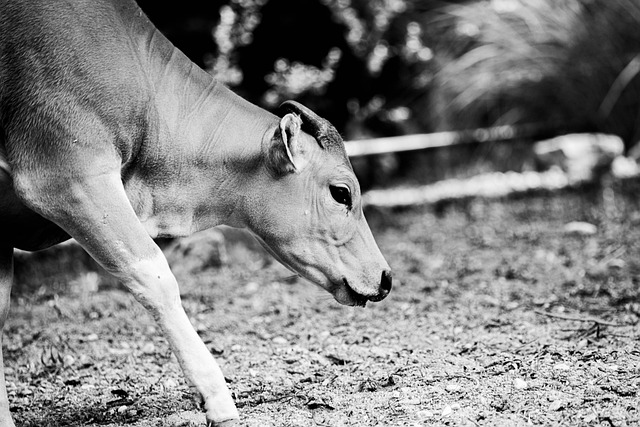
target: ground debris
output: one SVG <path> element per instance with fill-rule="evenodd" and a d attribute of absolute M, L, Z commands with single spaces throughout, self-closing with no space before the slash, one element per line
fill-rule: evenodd
<path fill-rule="evenodd" d="M 221 366 L 243 419 L 242 427 L 334 426 L 549 425 L 633 425 L 638 423 L 640 343 L 637 275 L 640 271 L 639 181 L 624 191 L 616 187 L 614 218 L 606 215 L 597 189 L 585 194 L 573 191 L 511 200 L 475 200 L 434 210 L 428 207 L 367 216 L 379 244 L 394 269 L 394 289 L 387 299 L 361 310 L 340 306 L 327 295 L 305 283 L 280 280 L 291 273 L 252 247 L 224 236 L 227 263 L 195 272 L 183 270 L 179 278 L 185 309 Z M 97 291 L 78 293 L 78 282 L 70 288 L 44 280 L 37 286 L 16 283 L 3 341 L 9 399 L 17 425 L 28 427 L 86 426 L 145 427 L 202 426 L 204 421 L 199 398 L 187 383 L 153 320 L 129 294 L 100 280 Z M 576 219 L 598 226 L 596 234 L 577 237 L 558 231 Z"/>

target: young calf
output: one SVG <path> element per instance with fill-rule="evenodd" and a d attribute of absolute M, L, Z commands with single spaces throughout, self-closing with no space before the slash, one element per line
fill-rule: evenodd
<path fill-rule="evenodd" d="M 241 99 L 191 62 L 152 25 L 133 0 L 76 0 L 48 2 L 40 0 L 0 0 L 0 237 L 0 328 L 8 315 L 12 274 L 12 249 L 39 250 L 73 237 L 108 271 L 119 278 L 157 321 L 186 375 L 203 396 L 209 425 L 234 425 L 239 417 L 220 369 L 189 322 L 180 302 L 178 285 L 153 237 L 182 236 L 220 224 L 248 228 L 279 261 L 330 292 L 342 304 L 364 306 L 367 300 L 380 301 L 391 289 L 391 271 L 379 250 L 362 213 L 359 187 L 337 131 L 327 122 L 297 102 L 284 102 L 280 118 Z M 0 427 L 13 427 L 6 391 L 0 353 Z"/>

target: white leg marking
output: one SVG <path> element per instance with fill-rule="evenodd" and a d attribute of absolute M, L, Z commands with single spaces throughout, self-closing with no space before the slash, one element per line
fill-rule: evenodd
<path fill-rule="evenodd" d="M 204 399 L 207 418 L 210 422 L 218 423 L 228 420 L 237 420 L 239 416 L 220 368 L 192 326 L 181 304 L 177 281 L 171 272 L 164 256 L 159 252 L 153 259 L 141 261 L 133 265 L 133 274 L 127 277 L 121 277 L 138 301 L 146 307 L 160 326 L 186 376 L 201 394 Z"/>

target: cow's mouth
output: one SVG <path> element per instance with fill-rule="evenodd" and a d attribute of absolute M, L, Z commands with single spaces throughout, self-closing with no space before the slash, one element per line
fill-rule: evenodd
<path fill-rule="evenodd" d="M 343 284 L 334 295 L 337 301 L 345 305 L 354 306 L 365 307 L 367 302 L 370 298 L 355 291 L 349 284 L 347 279 L 343 277 Z"/>

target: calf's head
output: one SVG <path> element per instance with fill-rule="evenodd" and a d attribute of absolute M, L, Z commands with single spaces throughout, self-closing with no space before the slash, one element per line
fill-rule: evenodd
<path fill-rule="evenodd" d="M 379 301 L 386 297 L 391 288 L 391 272 L 374 239 L 362 211 L 361 192 L 340 136 L 332 125 L 305 107 L 293 101 L 287 101 L 281 107 L 284 114 L 273 134 L 269 136 L 263 149 L 264 161 L 258 178 L 260 182 L 252 198 L 253 212 L 249 227 L 270 253 L 285 265 L 328 291 L 342 304 L 364 306 L 368 300 Z"/>

